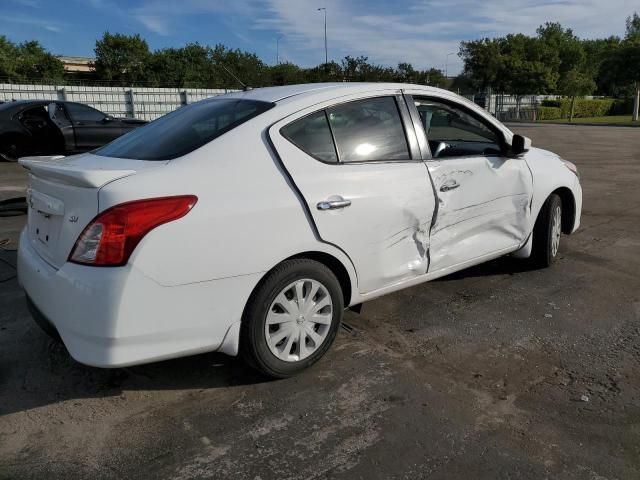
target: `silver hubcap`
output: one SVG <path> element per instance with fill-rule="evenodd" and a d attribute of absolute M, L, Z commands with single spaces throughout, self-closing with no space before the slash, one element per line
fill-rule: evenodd
<path fill-rule="evenodd" d="M 291 362 L 303 360 L 317 350 L 325 340 L 330 329 L 333 316 L 333 305 L 327 288 L 318 281 L 309 279 L 301 279 L 290 284 L 280 292 L 270 306 L 266 319 L 265 328 L 265 337 L 270 350 L 275 356 L 284 361 Z"/>
<path fill-rule="evenodd" d="M 555 210 L 553 214 L 551 232 L 551 252 L 553 257 L 555 257 L 558 251 L 559 247 L 561 232 L 561 209 L 558 205 Z"/>

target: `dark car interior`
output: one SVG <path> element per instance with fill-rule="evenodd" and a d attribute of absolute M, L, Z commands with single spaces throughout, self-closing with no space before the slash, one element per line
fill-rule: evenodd
<path fill-rule="evenodd" d="M 65 148 L 63 135 L 58 127 L 52 120 L 47 105 L 39 105 L 24 110 L 17 115 L 17 120 L 29 131 L 32 136 L 36 150 L 32 153 L 64 152 Z"/>
<path fill-rule="evenodd" d="M 452 108 L 447 105 L 437 102 L 424 101 L 420 100 L 416 105 L 419 114 L 427 135 L 431 152 L 434 158 L 439 158 L 482 155 L 499 155 L 503 152 L 499 136 L 481 122 L 465 112 Z"/>

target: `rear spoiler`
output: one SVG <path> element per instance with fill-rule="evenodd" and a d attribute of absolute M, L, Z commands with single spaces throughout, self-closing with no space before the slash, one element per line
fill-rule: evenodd
<path fill-rule="evenodd" d="M 19 164 L 33 175 L 43 179 L 47 179 L 74 186 L 88 188 L 99 188 L 110 182 L 136 173 L 136 170 L 116 169 L 87 168 L 87 165 L 77 166 L 72 162 L 64 161 L 65 156 L 57 155 L 55 156 L 40 156 L 24 157 L 19 159 Z"/>

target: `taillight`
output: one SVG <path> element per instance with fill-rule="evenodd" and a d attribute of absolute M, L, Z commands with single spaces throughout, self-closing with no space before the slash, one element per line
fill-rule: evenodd
<path fill-rule="evenodd" d="M 120 204 L 110 208 L 101 213 L 87 225 L 77 240 L 69 257 L 69 261 L 75 263 L 96 266 L 120 266 L 126 264 L 132 252 L 143 237 L 151 230 L 161 225 L 178 219 L 186 215 L 197 202 L 197 196 L 187 195 L 139 200 Z"/>

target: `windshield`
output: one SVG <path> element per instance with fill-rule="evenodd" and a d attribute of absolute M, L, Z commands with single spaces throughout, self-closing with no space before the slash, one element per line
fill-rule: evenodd
<path fill-rule="evenodd" d="M 185 106 L 125 135 L 98 149 L 94 153 L 101 156 L 143 160 L 168 160 L 182 156 L 200 147 L 241 124 L 273 107 L 274 104 L 266 102 L 228 98 L 203 101 Z"/>

